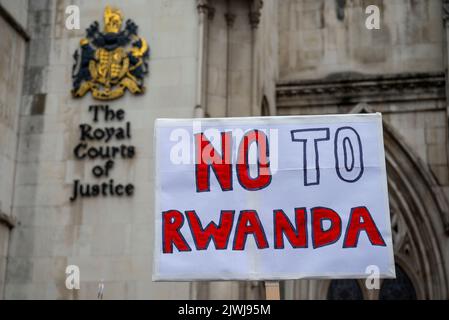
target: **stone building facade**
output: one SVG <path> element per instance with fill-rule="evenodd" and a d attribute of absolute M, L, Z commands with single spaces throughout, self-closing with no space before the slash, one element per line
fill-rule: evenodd
<path fill-rule="evenodd" d="M 151 281 L 153 237 L 153 185 L 152 140 L 154 119 L 161 117 L 177 118 L 352 113 L 379 111 L 383 114 L 389 190 L 398 279 L 381 282 L 381 290 L 366 290 L 362 280 L 292 280 L 281 283 L 281 296 L 286 299 L 337 299 L 341 298 L 390 299 L 394 298 L 445 299 L 449 297 L 449 174 L 447 78 L 448 52 L 447 46 L 449 3 L 444 0 L 160 0 L 141 1 L 0 0 L 0 79 L 0 299 L 96 299 L 99 283 L 104 283 L 104 299 L 264 298 L 263 282 L 156 283 Z M 151 50 L 146 94 L 140 96 L 128 95 L 107 104 L 114 109 L 123 108 L 132 126 L 132 143 L 136 148 L 136 158 L 116 162 L 114 180 L 133 182 L 136 191 L 132 198 L 91 198 L 73 203 L 69 201 L 74 179 L 95 183 L 90 170 L 95 162 L 79 161 L 72 152 L 79 139 L 79 124 L 92 121 L 88 106 L 99 103 L 88 96 L 78 100 L 71 97 L 73 55 L 90 24 L 101 19 L 106 5 L 116 6 L 139 26 L 139 34 L 148 40 Z M 80 266 L 81 290 L 68 290 L 65 285 L 67 265 Z M 65 25 L 68 5 L 79 5 L 81 30 L 68 30 Z M 375 4 L 380 10 L 380 29 L 367 30 L 365 8 Z"/>

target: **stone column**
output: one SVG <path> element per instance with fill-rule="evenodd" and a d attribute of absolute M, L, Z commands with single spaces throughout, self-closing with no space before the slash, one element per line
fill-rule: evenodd
<path fill-rule="evenodd" d="M 196 105 L 195 110 L 195 117 L 204 117 L 207 113 L 207 74 L 208 52 L 208 39 L 209 19 L 213 14 L 213 10 L 210 6 L 208 0 L 197 0 L 198 20 L 199 25 L 198 32 L 198 58 L 197 81 Z"/>
<path fill-rule="evenodd" d="M 214 14 L 214 10 L 210 5 L 208 0 L 197 0 L 198 20 L 199 25 L 198 32 L 198 48 L 197 81 L 196 104 L 194 111 L 194 118 L 202 118 L 207 116 L 207 85 L 208 63 L 208 39 L 209 19 L 212 19 Z M 192 282 L 190 285 L 190 297 L 193 299 L 208 299 L 209 295 L 209 282 Z"/>
<path fill-rule="evenodd" d="M 231 49 L 231 34 L 234 23 L 236 18 L 235 14 L 231 13 L 230 0 L 227 0 L 227 11 L 225 17 L 227 27 L 227 31 L 226 48 L 227 49 L 226 56 L 226 112 L 226 116 L 230 116 L 231 104 L 230 106 L 231 100 L 231 94 L 230 90 L 231 86 Z"/>
<path fill-rule="evenodd" d="M 444 66 L 446 82 L 445 84 L 446 92 L 446 112 L 447 122 L 449 126 L 449 77 L 448 73 L 449 73 L 448 69 L 449 65 L 449 0 L 443 0 L 443 26 L 444 30 L 443 34 L 444 38 L 443 40 L 444 44 L 443 49 L 444 47 Z M 447 144 L 447 157 L 449 161 L 449 136 L 447 136 L 448 141 Z"/>
<path fill-rule="evenodd" d="M 256 116 L 260 115 L 260 109 L 258 101 L 257 86 L 258 86 L 257 79 L 257 62 L 257 29 L 260 22 L 260 18 L 261 14 L 260 12 L 263 5 L 263 0 L 253 0 L 251 3 L 249 15 L 249 21 L 251 28 L 251 65 L 252 63 L 251 72 L 251 115 Z"/>

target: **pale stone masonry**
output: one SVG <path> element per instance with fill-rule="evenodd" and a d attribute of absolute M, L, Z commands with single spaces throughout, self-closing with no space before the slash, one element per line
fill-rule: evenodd
<path fill-rule="evenodd" d="M 1 33 L 0 52 L 4 53 L 0 62 L 0 175 L 0 286 L 0 299 L 4 298 L 4 293 L 10 229 L 16 225 L 15 216 L 12 211 L 14 196 L 14 179 L 16 169 L 21 93 L 24 70 L 26 43 L 26 39 L 18 33 L 14 27 L 9 24 L 5 18 L 0 17 L 0 27 Z M 17 1 L 15 5 L 8 1 L 1 0 L 0 4 L 3 14 L 8 13 L 17 19 L 17 26 L 23 26 L 27 20 L 27 1 Z"/>
<path fill-rule="evenodd" d="M 197 26 L 195 1 L 132 1 L 116 3 L 127 18 L 133 19 L 139 27 L 139 34 L 145 37 L 151 46 L 150 75 L 146 80 L 148 91 L 145 95 L 137 97 L 129 95 L 118 101 L 108 103 L 113 109 L 124 108 L 126 119 L 132 123 L 132 144 L 136 146 L 136 157 L 128 161 L 117 161 L 113 179 L 133 182 L 136 190 L 133 199 L 108 198 L 69 203 L 73 180 L 95 181 L 90 172 L 93 163 L 75 160 L 72 152 L 79 139 L 78 124 L 91 122 L 90 105 L 96 103 L 89 97 L 75 101 L 70 95 L 73 55 L 89 24 L 95 20 L 102 21 L 103 9 L 109 2 L 83 2 L 81 6 L 82 31 L 65 30 L 65 9 L 72 1 L 29 1 L 28 29 L 31 36 L 23 86 L 22 100 L 16 179 L 7 183 L 7 188 L 14 191 L 15 197 L 12 213 L 21 222 L 13 231 L 9 248 L 7 283 L 4 289 L 6 299 L 40 298 L 47 299 L 96 299 L 99 282 L 103 280 L 105 285 L 104 299 L 119 298 L 188 298 L 189 284 L 164 284 L 151 282 L 153 235 L 152 149 L 153 121 L 159 117 L 192 117 L 195 103 L 196 31 Z M 79 266 L 81 273 L 81 290 L 70 291 L 65 288 L 65 267 L 71 264 Z M 9 59 L 17 60 L 18 56 L 5 55 Z M 11 110 L 20 110 L 18 106 Z"/>
<path fill-rule="evenodd" d="M 307 1 L 286 0 L 279 7 L 279 79 L 277 89 L 277 109 L 279 115 L 366 112 L 378 111 L 383 113 L 385 142 L 396 261 L 413 284 L 415 297 L 422 299 L 448 298 L 448 284 L 449 232 L 447 200 L 449 196 L 447 95 L 446 91 L 447 61 L 445 14 L 443 9 L 447 2 L 438 0 L 416 1 Z M 328 281 L 299 281 L 287 283 L 286 295 L 292 298 L 320 298 L 333 296 Z M 381 22 L 379 30 L 368 30 L 365 26 L 365 8 L 369 5 L 377 5 L 380 10 Z M 357 284 L 361 289 L 364 298 L 376 299 L 391 296 L 389 289 L 368 292 L 361 281 Z"/>
<path fill-rule="evenodd" d="M 346 283 L 314 280 L 282 282 L 281 297 L 289 299 L 323 299 L 348 295 L 368 299 L 391 298 L 392 286 L 402 294 L 422 299 L 449 298 L 449 229 L 448 82 L 448 30 L 449 2 L 445 0 L 346 0 L 132 0 L 126 1 L 0 0 L 0 197 L 0 299 L 96 299 L 99 282 L 104 283 L 104 299 L 264 298 L 264 285 L 258 282 L 156 283 L 151 281 L 154 227 L 153 196 L 153 121 L 161 117 L 174 118 L 345 113 L 379 111 L 383 117 L 396 262 L 410 284 L 401 287 L 396 283 L 383 283 L 381 290 L 367 291 L 362 281 Z M 72 151 L 80 139 L 79 124 L 93 122 L 88 106 L 99 103 L 88 95 L 80 100 L 71 97 L 73 55 L 90 24 L 95 21 L 102 22 L 105 5 L 116 6 L 139 26 L 139 34 L 150 44 L 149 75 L 144 79 L 148 91 L 142 96 L 127 95 L 107 104 L 114 109 L 123 109 L 132 125 L 132 137 L 129 142 L 136 147 L 136 158 L 117 161 L 112 176 L 117 181 L 134 183 L 136 193 L 130 198 L 93 198 L 69 202 L 74 180 L 96 183 L 91 171 L 94 161 L 76 159 Z M 73 4 L 80 6 L 81 30 L 65 29 L 66 7 Z M 65 285 L 67 265 L 78 265 L 81 273 L 81 290 L 68 290 Z M 365 8 L 369 5 L 378 5 L 381 15 L 381 30 L 367 30 Z"/>

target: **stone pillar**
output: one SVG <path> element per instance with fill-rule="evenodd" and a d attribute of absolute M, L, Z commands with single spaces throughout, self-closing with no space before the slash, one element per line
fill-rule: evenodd
<path fill-rule="evenodd" d="M 251 72 L 251 115 L 256 116 L 260 115 L 260 111 L 258 99 L 257 89 L 257 66 L 258 62 L 257 57 L 257 29 L 260 22 L 260 18 L 261 14 L 260 12 L 263 5 L 263 0 L 252 0 L 249 15 L 249 21 L 251 28 L 251 65 L 252 63 Z"/>
<path fill-rule="evenodd" d="M 449 123 L 449 73 L 448 69 L 449 65 L 449 0 L 443 0 L 443 26 L 444 30 L 443 34 L 444 38 L 443 40 L 444 44 L 444 64 L 446 83 L 445 82 L 446 92 L 446 115 L 448 125 Z M 449 161 L 449 137 L 447 134 L 447 157 Z"/>
<path fill-rule="evenodd" d="M 213 18 L 214 12 L 213 8 L 210 7 L 208 0 L 197 0 L 198 20 L 199 25 L 198 32 L 198 57 L 197 82 L 196 105 L 194 111 L 194 118 L 202 118 L 207 116 L 207 85 L 208 63 L 208 39 L 209 19 Z M 193 299 L 207 299 L 209 296 L 209 282 L 192 282 L 190 286 L 190 297 Z"/>
<path fill-rule="evenodd" d="M 28 1 L 6 1 L 0 0 L 0 51 L 2 55 L 0 62 L 0 143 L 1 147 L 0 154 L 0 276 L 0 300 L 5 299 L 7 292 L 7 266 L 11 243 L 10 239 L 17 222 L 16 214 L 13 209 L 15 185 L 18 157 L 18 148 L 20 129 L 20 117 L 23 76 L 23 67 L 25 62 L 27 42 L 31 39 L 26 29 Z"/>
<path fill-rule="evenodd" d="M 230 105 L 231 101 L 230 97 L 231 95 L 230 89 L 231 87 L 231 49 L 231 34 L 234 23 L 236 18 L 235 14 L 231 12 L 230 4 L 230 0 L 227 0 L 227 11 L 225 17 L 227 27 L 227 31 L 226 48 L 227 49 L 226 56 L 226 116 L 229 116 L 231 107 Z"/>
<path fill-rule="evenodd" d="M 197 86 L 195 116 L 199 115 L 201 118 L 207 114 L 207 77 L 208 69 L 207 71 L 208 55 L 208 29 L 209 19 L 213 14 L 213 10 L 210 6 L 208 0 L 197 0 L 198 20 L 199 25 L 198 32 L 198 58 L 197 81 Z"/>

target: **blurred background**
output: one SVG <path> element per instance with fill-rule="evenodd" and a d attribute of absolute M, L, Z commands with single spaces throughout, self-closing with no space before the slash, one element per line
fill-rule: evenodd
<path fill-rule="evenodd" d="M 386 155 L 397 279 L 381 281 L 379 290 L 367 290 L 364 280 L 294 280 L 281 282 L 281 297 L 285 299 L 447 299 L 449 295 L 449 259 L 448 70 L 449 0 L 132 0 L 126 1 L 0 0 L 0 299 L 130 299 L 264 299 L 264 283 L 254 282 L 153 283 L 151 279 L 154 230 L 152 140 L 154 119 L 161 117 L 173 118 L 298 115 L 379 112 L 383 114 Z M 73 203 L 69 201 L 74 180 L 96 182 L 90 171 L 93 164 L 75 159 L 73 149 L 79 141 L 79 124 L 92 122 L 87 106 L 104 102 L 95 101 L 90 94 L 80 99 L 72 98 L 74 55 L 92 22 L 98 21 L 102 30 L 104 9 L 109 4 L 121 10 L 124 20 L 131 19 L 137 24 L 139 35 L 147 40 L 150 46 L 149 75 L 145 78 L 146 94 L 137 96 L 128 93 L 118 100 L 107 102 L 112 108 L 123 108 L 133 127 L 132 143 L 137 150 L 135 159 L 119 161 L 113 178 L 134 183 L 136 191 L 132 198 L 87 199 Z M 66 268 L 71 264 L 79 268 L 80 289 L 68 289 Z"/>

